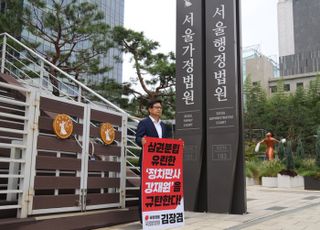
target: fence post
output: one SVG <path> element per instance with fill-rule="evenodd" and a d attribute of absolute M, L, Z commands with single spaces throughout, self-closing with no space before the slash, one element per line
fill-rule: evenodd
<path fill-rule="evenodd" d="M 32 134 L 32 149 L 29 157 L 31 162 L 30 163 L 28 167 L 29 169 L 28 173 L 29 177 L 29 181 L 28 196 L 27 200 L 28 202 L 28 208 L 27 213 L 28 215 L 32 215 L 33 209 L 33 200 L 35 193 L 34 189 L 34 185 L 36 173 L 36 160 L 38 152 L 37 147 L 39 132 L 39 128 L 40 106 L 40 92 L 36 92 L 33 90 L 31 95 L 33 107 L 32 109 L 34 115 L 32 123 L 33 123 Z"/>
<path fill-rule="evenodd" d="M 44 62 L 45 61 L 41 60 L 40 68 L 40 72 L 39 85 L 39 89 L 42 90 L 43 79 L 44 73 Z"/>
<path fill-rule="evenodd" d="M 4 35 L 3 40 L 2 50 L 1 65 L 1 73 L 4 73 L 5 66 L 6 50 L 7 37 L 8 36 Z"/>
<path fill-rule="evenodd" d="M 84 112 L 83 119 L 79 121 L 83 126 L 82 134 L 82 138 L 81 139 L 82 143 L 81 162 L 81 169 L 80 176 L 81 180 L 80 185 L 80 201 L 81 211 L 86 211 L 87 194 L 88 180 L 89 149 L 90 145 L 90 128 L 91 112 L 91 108 L 89 105 L 85 105 L 84 108 Z"/>
<path fill-rule="evenodd" d="M 128 122 L 128 118 L 127 114 L 122 113 L 122 131 L 121 150 L 121 156 L 120 160 L 121 160 L 120 180 L 120 202 L 121 208 L 125 208 L 126 206 L 126 162 L 127 141 L 127 136 Z"/>
<path fill-rule="evenodd" d="M 20 218 L 25 218 L 28 216 L 28 212 L 29 206 L 32 202 L 29 195 L 31 187 L 30 185 L 30 181 L 34 181 L 34 178 L 30 178 L 35 175 L 34 169 L 31 167 L 33 166 L 32 161 L 33 156 L 35 155 L 33 151 L 35 146 L 34 147 L 35 142 L 34 137 L 34 132 L 38 129 L 36 121 L 36 105 L 37 107 L 36 100 L 36 91 L 32 91 L 27 93 L 26 100 L 28 106 L 25 111 L 27 118 L 24 125 L 25 126 L 24 130 L 28 132 L 23 136 L 23 145 L 27 146 L 26 149 L 23 149 L 21 158 L 25 160 L 25 163 L 21 165 L 20 174 L 24 176 L 20 181 L 20 189 L 24 192 L 18 197 L 18 202 L 21 206 L 21 208 L 18 212 L 17 216 Z"/>

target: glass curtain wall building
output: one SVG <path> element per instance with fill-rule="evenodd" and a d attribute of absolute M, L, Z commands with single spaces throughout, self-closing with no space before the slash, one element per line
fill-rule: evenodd
<path fill-rule="evenodd" d="M 100 11 L 104 12 L 105 16 L 105 22 L 111 26 L 111 27 L 118 26 L 118 25 L 123 26 L 124 24 L 124 0 L 90 0 L 88 1 L 97 4 Z M 103 62 L 104 67 L 106 65 L 112 67 L 112 71 L 111 69 L 107 74 L 108 78 L 110 79 L 114 79 L 116 82 L 121 83 L 122 81 L 122 76 L 123 72 L 122 67 L 122 63 L 121 63 L 113 58 L 118 56 L 122 57 L 121 52 L 117 49 L 111 49 L 108 54 L 108 56 Z M 105 76 L 98 76 L 98 78 L 94 77 L 89 77 L 88 81 L 89 80 L 95 82 L 95 81 L 102 82 L 104 77 Z"/>
<path fill-rule="evenodd" d="M 315 73 L 320 71 L 320 42 L 319 35 L 320 13 L 319 15 L 320 7 L 320 0 L 279 0 L 278 5 L 279 48 L 280 60 L 280 72 L 281 76 L 295 75 L 300 74 Z"/>
<path fill-rule="evenodd" d="M 278 19 L 279 59 L 280 75 L 284 84 L 284 90 L 290 93 L 295 92 L 298 87 L 308 88 L 311 81 L 315 80 L 320 70 L 320 41 L 319 37 L 320 13 L 320 0 L 278 0 Z M 277 87 L 278 79 L 270 79 L 269 84 L 272 93 L 277 92 Z"/>
<path fill-rule="evenodd" d="M 120 50 L 112 48 L 108 51 L 108 56 L 102 60 L 101 65 L 111 67 L 111 70 L 106 73 L 102 74 L 87 76 L 83 77 L 85 81 L 91 84 L 96 84 L 100 83 L 105 79 L 112 79 L 119 83 L 122 83 L 122 73 L 123 75 L 122 63 L 118 60 L 113 57 L 122 57 Z M 103 12 L 105 16 L 105 22 L 112 27 L 120 25 L 123 26 L 124 22 L 124 0 L 79 0 L 79 2 L 89 2 L 93 3 L 97 5 L 99 10 Z M 38 38 L 31 35 L 28 31 L 24 30 L 22 33 L 22 36 L 28 39 L 40 42 L 44 49 L 50 49 L 49 44 L 46 44 L 46 42 L 42 41 Z M 47 5 L 49 10 L 53 0 L 46 0 Z M 24 0 L 24 4 L 28 4 L 28 0 Z M 85 42 L 83 45 L 86 46 Z"/>

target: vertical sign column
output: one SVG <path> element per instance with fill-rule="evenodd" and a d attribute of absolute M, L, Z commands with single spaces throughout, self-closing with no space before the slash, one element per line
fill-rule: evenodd
<path fill-rule="evenodd" d="M 202 45 L 203 33 L 202 25 L 203 5 L 202 0 L 177 0 L 177 19 L 176 78 L 176 136 L 183 139 L 186 143 L 184 156 L 185 200 L 185 206 L 186 210 L 197 211 L 202 211 L 197 209 L 199 203 L 203 203 L 198 199 L 205 199 L 205 195 L 201 194 L 200 181 L 204 179 L 201 175 L 201 171 L 203 158 L 203 121 L 203 92 L 202 88 L 203 82 L 203 43 Z"/>
<path fill-rule="evenodd" d="M 206 87 L 207 109 L 207 192 L 207 198 L 208 212 L 232 213 L 234 209 L 234 201 L 240 198 L 240 206 L 244 207 L 243 159 L 242 141 L 241 110 L 241 80 L 239 68 L 240 62 L 238 21 L 239 23 L 239 18 L 238 14 L 239 6 L 236 0 L 206 0 L 206 10 L 205 14 L 206 28 Z M 246 208 L 242 208 L 243 212 Z"/>

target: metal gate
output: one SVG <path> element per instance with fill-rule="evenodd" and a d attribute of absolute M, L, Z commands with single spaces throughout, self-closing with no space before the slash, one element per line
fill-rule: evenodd
<path fill-rule="evenodd" d="M 24 217 L 28 215 L 75 211 L 80 211 L 104 208 L 125 207 L 125 155 L 127 120 L 126 115 L 105 109 L 99 106 L 45 96 L 39 92 L 10 84 L 0 83 L 1 96 L 0 101 L 0 209 L 7 213 L 16 211 L 18 217 Z M 73 136 L 66 140 L 58 139 L 53 132 L 52 124 L 55 116 L 64 112 L 72 117 L 74 124 Z M 116 133 L 115 142 L 110 145 L 104 145 L 100 138 L 99 127 L 102 122 L 108 122 L 112 124 Z"/>
<path fill-rule="evenodd" d="M 45 96 L 38 93 L 36 99 L 35 119 L 37 127 L 34 131 L 34 135 L 33 145 L 29 194 L 28 211 L 28 215 L 74 211 L 82 211 L 92 209 L 124 207 L 125 187 L 125 166 L 124 149 L 126 137 L 126 127 L 127 119 L 125 115 L 105 109 L 99 106 Z M 53 132 L 52 124 L 54 117 L 58 114 L 67 114 L 73 119 L 74 129 L 72 136 L 65 140 L 57 138 Z M 101 140 L 99 130 L 100 124 L 105 122 L 111 123 L 115 129 L 116 137 L 114 143 L 110 145 L 105 145 Z"/>
<path fill-rule="evenodd" d="M 127 148 L 127 116 L 125 111 L 110 102 L 82 83 L 52 64 L 28 47 L 7 33 L 2 33 L 0 37 L 0 146 L 0 218 L 5 218 L 2 213 L 25 217 L 29 215 L 117 207 L 125 207 L 125 182 L 126 178 L 125 159 Z M 72 136 L 66 140 L 57 139 L 52 130 L 52 121 L 58 113 L 65 113 L 72 117 L 74 124 L 74 131 Z M 116 141 L 107 146 L 102 143 L 99 134 L 99 125 L 103 122 L 112 123 L 116 130 Z M 61 97 L 52 96 L 53 88 L 60 89 Z M 59 75 L 54 76 L 47 70 L 53 67 Z M 133 187 L 128 188 L 129 192 L 140 188 L 135 183 Z M 58 82 L 58 87 L 51 83 L 50 78 Z M 128 144 L 130 148 L 137 148 L 132 141 Z M 99 101 L 99 106 L 91 102 L 90 99 Z M 137 158 L 131 152 L 129 158 Z M 139 177 L 134 173 L 136 182 Z M 129 162 L 130 167 L 137 168 L 133 165 Z M 129 201 L 138 199 L 130 197 Z M 133 136 L 129 132 L 129 139 Z M 21 61 L 26 59 L 26 63 Z M 93 153 L 93 157 L 88 156 Z"/>

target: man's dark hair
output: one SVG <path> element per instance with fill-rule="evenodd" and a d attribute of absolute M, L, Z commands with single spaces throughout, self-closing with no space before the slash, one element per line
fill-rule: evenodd
<path fill-rule="evenodd" d="M 159 103 L 162 105 L 162 100 L 160 99 L 155 99 L 148 101 L 148 105 L 147 108 L 150 109 L 148 108 L 153 108 L 154 104 Z"/>

